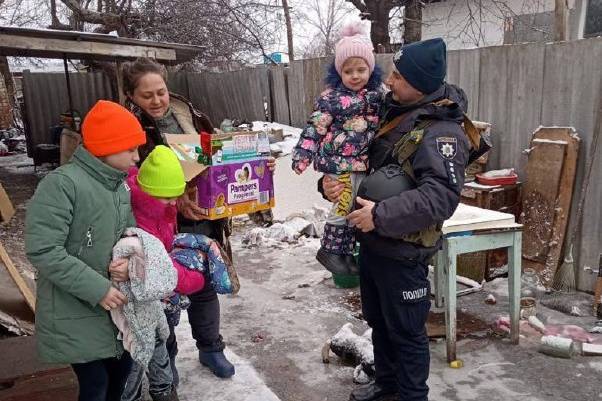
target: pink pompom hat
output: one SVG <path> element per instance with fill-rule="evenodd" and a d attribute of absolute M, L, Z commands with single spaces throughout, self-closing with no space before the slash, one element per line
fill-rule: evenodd
<path fill-rule="evenodd" d="M 375 67 L 375 58 L 373 52 L 373 46 L 364 29 L 360 22 L 347 24 L 341 31 L 342 38 L 338 41 L 335 47 L 335 67 L 340 76 L 341 74 L 342 68 L 346 60 L 352 57 L 358 57 L 364 59 L 367 63 L 369 67 L 370 73 L 372 73 Z"/>

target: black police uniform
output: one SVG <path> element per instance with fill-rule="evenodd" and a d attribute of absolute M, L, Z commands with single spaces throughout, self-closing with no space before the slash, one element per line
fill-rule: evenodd
<path fill-rule="evenodd" d="M 381 115 L 382 127 L 399 115 L 404 115 L 397 127 L 376 138 L 370 148 L 369 157 L 371 171 L 398 161 L 392 151 L 395 144 L 405 135 L 427 120 L 421 143 L 410 160 L 415 177 L 415 188 L 377 203 L 373 210 L 375 229 L 369 233 L 357 233 L 360 244 L 360 278 L 363 315 L 373 331 L 372 337 L 374 348 L 376 384 L 385 393 L 399 392 L 400 399 L 404 401 L 428 400 L 429 342 L 425 326 L 430 307 L 430 287 L 428 279 L 428 262 L 440 246 L 440 239 L 434 247 L 426 247 L 399 239 L 405 234 L 415 233 L 435 224 L 440 224 L 451 216 L 458 205 L 469 153 L 469 143 L 460 125 L 463 120 L 462 109 L 466 109 L 466 98 L 462 90 L 451 85 L 444 85 L 415 106 L 404 107 L 393 101 L 388 94 Z M 457 105 L 437 106 L 432 103 L 442 99 L 452 100 Z"/>

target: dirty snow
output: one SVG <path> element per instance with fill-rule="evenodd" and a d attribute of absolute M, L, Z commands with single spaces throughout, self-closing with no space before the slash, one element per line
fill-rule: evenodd
<path fill-rule="evenodd" d="M 254 121 L 252 129 L 256 131 L 263 130 L 264 124 L 270 129 L 282 129 L 283 131 L 284 140 L 282 141 L 271 144 L 271 148 L 274 153 L 279 153 L 279 156 L 284 156 L 290 154 L 292 150 L 297 143 L 301 133 L 302 129 L 293 127 L 279 123 L 273 122 Z"/>

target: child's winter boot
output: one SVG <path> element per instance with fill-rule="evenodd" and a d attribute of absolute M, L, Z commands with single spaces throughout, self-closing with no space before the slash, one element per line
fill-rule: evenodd
<path fill-rule="evenodd" d="M 211 352 L 207 352 L 199 351 L 199 360 L 202 364 L 210 369 L 217 377 L 224 378 L 228 378 L 232 377 L 235 373 L 235 368 L 226 358 L 223 351 Z"/>

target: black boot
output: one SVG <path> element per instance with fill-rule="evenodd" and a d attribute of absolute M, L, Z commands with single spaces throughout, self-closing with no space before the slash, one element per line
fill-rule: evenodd
<path fill-rule="evenodd" d="M 345 275 L 350 274 L 349 271 L 348 263 L 345 256 L 328 252 L 321 248 L 317 252 L 316 258 L 327 270 L 334 274 L 338 274 Z"/>
<path fill-rule="evenodd" d="M 352 401 L 393 401 L 399 399 L 399 395 L 396 389 L 386 389 L 382 388 L 375 383 L 371 383 L 366 385 L 361 386 L 351 392 L 349 400 Z"/>
<path fill-rule="evenodd" d="M 155 401 L 179 401 L 179 400 L 176 389 L 172 388 L 171 390 L 164 393 L 154 394 L 150 394 L 152 400 Z"/>

